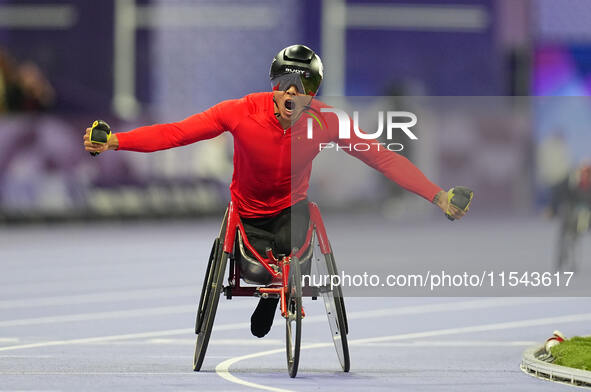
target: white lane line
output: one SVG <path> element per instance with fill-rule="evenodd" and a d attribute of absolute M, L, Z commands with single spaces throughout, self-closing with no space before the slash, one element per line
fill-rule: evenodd
<path fill-rule="evenodd" d="M 77 291 L 81 292 L 88 291 L 119 291 L 135 289 L 141 289 L 147 285 L 157 286 L 163 282 L 149 279 L 139 279 L 143 285 L 140 287 L 130 287 L 128 281 L 117 281 L 112 279 L 122 276 L 120 274 L 114 276 L 110 275 L 106 277 L 102 277 L 102 281 L 93 275 L 89 280 L 66 278 L 55 280 L 44 280 L 43 282 L 33 281 L 28 281 L 15 283 L 11 282 L 10 284 L 4 283 L 0 284 L 0 298 L 9 299 L 15 299 L 15 296 L 23 295 L 48 296 L 57 296 L 56 290 L 67 287 L 70 294 Z M 179 287 L 188 286 L 190 282 L 183 280 L 179 282 L 166 282 L 173 286 Z M 105 287 L 104 280 L 107 280 L 114 285 Z M 195 286 L 198 293 L 201 289 L 200 286 Z"/>
<path fill-rule="evenodd" d="M 491 299 L 473 300 L 409 306 L 395 308 L 375 309 L 366 311 L 352 312 L 347 313 L 348 319 L 362 319 L 422 313 L 457 311 L 462 311 L 470 309 L 481 309 L 495 307 L 509 306 L 565 299 L 539 298 L 493 298 Z M 112 312 L 92 313 L 18 320 L 12 320 L 0 322 L 0 327 L 10 325 L 28 325 L 61 322 L 82 321 L 111 318 L 130 317 L 179 313 L 184 313 L 188 311 L 195 311 L 196 305 L 184 306 L 163 308 L 152 308 Z M 214 325 L 214 331 L 224 331 L 244 329 L 251 327 L 249 322 Z M 326 315 L 306 316 L 305 323 L 315 323 L 326 322 Z M 252 306 L 250 301 L 227 304 L 223 308 Z M 71 340 L 61 340 L 45 342 L 47 346 L 62 345 L 55 342 L 67 342 Z M 2 350 L 25 348 L 29 348 L 29 345 L 3 347 Z M 44 347 L 44 343 L 40 342 L 31 347 Z M 180 333 L 190 333 L 193 329 L 180 329 L 179 331 L 189 331 Z M 101 337 L 90 338 L 99 339 L 92 342 L 101 342 Z M 107 336 L 104 341 L 109 341 L 111 337 Z M 131 336 L 127 334 L 114 336 Z M 166 335 L 167 331 L 162 331 Z"/>
<path fill-rule="evenodd" d="M 534 345 L 539 342 L 534 341 L 476 340 L 415 340 L 406 342 L 391 342 L 367 343 L 363 346 L 372 347 L 475 347 L 511 347 L 513 346 L 526 347 Z M 271 346 L 282 347 L 286 344 L 284 340 L 276 339 L 264 339 L 260 340 L 248 339 L 216 339 L 209 342 L 209 346 L 254 346 L 258 347 L 265 346 Z M 96 345 L 144 345 L 148 344 L 163 345 L 178 345 L 187 346 L 195 343 L 195 339 L 190 339 L 180 338 L 176 339 L 166 338 L 152 338 L 154 339 L 112 342 L 97 342 Z M 323 343 L 322 341 L 309 344 Z M 163 357 L 162 355 L 157 357 Z"/>
<path fill-rule="evenodd" d="M 44 324 L 52 324 L 74 322 L 96 320 L 100 320 L 126 318 L 137 317 L 154 316 L 189 313 L 195 313 L 198 305 L 195 304 L 191 305 L 186 305 L 170 306 L 130 309 L 105 312 L 95 312 L 43 317 L 35 318 L 30 318 L 0 321 L 0 328 L 4 327 L 25 326 Z M 225 307 L 228 308 L 240 308 L 251 307 L 252 305 L 245 302 L 236 302 Z"/>
<path fill-rule="evenodd" d="M 184 287 L 164 288 L 158 288 L 105 292 L 60 296 L 28 298 L 5 300 L 0 300 L 0 309 L 28 308 L 33 307 L 81 304 L 93 303 L 120 302 L 139 299 L 164 298 L 172 298 L 184 296 L 198 295 L 200 288 L 195 286 L 182 286 Z"/>
<path fill-rule="evenodd" d="M 55 372 L 32 372 L 26 371 L 20 372 L 14 371 L 12 372 L 0 372 L 0 375 L 68 375 L 66 376 L 75 375 L 102 375 L 129 376 L 151 376 L 174 375 L 174 376 L 183 375 L 195 377 L 194 373 L 193 371 L 177 372 L 105 372 Z M 22 392 L 64 392 L 61 390 L 22 390 Z M 19 392 L 19 390 L 9 390 L 1 389 L 2 392 Z"/>
<path fill-rule="evenodd" d="M 278 339 L 215 339 L 209 342 L 209 345 L 218 346 L 284 346 L 286 341 Z M 195 343 L 195 339 L 170 339 L 158 338 L 156 339 L 150 339 L 144 342 L 149 344 L 180 345 L 190 345 Z"/>
<path fill-rule="evenodd" d="M 549 302 L 549 298 L 521 298 L 517 299 L 493 298 L 492 299 L 474 300 L 435 304 L 431 304 L 379 309 L 355 312 L 349 312 L 347 315 L 349 319 L 362 319 L 401 315 L 418 314 L 438 312 L 457 311 L 524 304 L 543 302 Z M 112 319 L 179 314 L 195 312 L 197 305 L 182 305 L 178 306 L 171 306 L 134 309 L 117 311 L 84 313 L 67 315 L 20 319 L 0 321 L 0 328 L 4 327 L 25 326 L 36 325 Z M 228 330 L 236 330 L 249 327 L 249 322 L 216 326 L 215 330 L 221 331 Z M 223 308 L 241 308 L 253 306 L 250 301 L 240 301 L 229 304 L 225 304 Z M 305 318 L 307 323 L 325 322 L 326 315 L 316 315 Z M 561 300 L 561 298 L 554 299 Z"/>
<path fill-rule="evenodd" d="M 177 329 L 139 333 L 126 334 L 96 337 L 64 340 L 58 340 L 27 344 L 0 347 L 0 352 L 24 349 L 57 346 L 85 344 L 100 342 L 124 340 L 129 339 L 148 338 L 164 336 L 169 336 L 194 333 L 194 329 L 182 328 L 184 329 Z"/>
<path fill-rule="evenodd" d="M 181 305 L 175 306 L 156 307 L 104 312 L 95 312 L 34 318 L 30 318 L 0 321 L 0 328 L 7 327 L 62 323 L 95 320 L 114 319 L 128 317 L 154 316 L 195 312 L 197 305 Z M 347 316 L 351 319 L 360 318 L 380 317 L 388 315 L 416 314 L 416 313 L 471 309 L 476 307 L 506 305 L 506 301 L 492 300 L 487 300 L 483 301 L 470 301 L 454 303 L 432 304 L 388 309 L 382 309 L 360 312 L 352 312 Z M 238 329 L 250 325 L 247 323 L 237 323 L 216 327 L 216 330 L 221 330 Z M 241 307 L 252 306 L 251 302 L 237 302 L 230 304 L 225 304 L 223 308 L 232 307 Z M 317 322 L 325 319 L 325 315 L 317 315 L 306 318 L 306 322 Z"/>
<path fill-rule="evenodd" d="M 92 344 L 101 345 L 180 345 L 186 347 L 195 344 L 195 338 L 178 338 L 174 339 L 166 338 L 151 338 L 153 339 L 141 340 L 135 340 L 114 342 L 110 341 L 106 342 L 97 342 Z M 242 339 L 218 339 L 210 340 L 209 346 L 284 346 L 286 341 L 278 339 L 266 339 L 244 338 Z"/>
<path fill-rule="evenodd" d="M 591 313 L 585 313 L 581 314 L 577 314 L 561 316 L 506 322 L 463 327 L 451 328 L 436 330 L 381 337 L 358 339 L 352 341 L 352 344 L 359 344 L 376 343 L 406 339 L 411 339 L 467 333 L 486 332 L 496 330 L 514 329 L 514 328 L 538 326 L 560 323 L 568 323 L 586 321 L 591 320 Z"/>
<path fill-rule="evenodd" d="M 547 325 L 559 323 L 566 323 L 586 321 L 591 321 L 591 313 L 569 315 L 507 322 L 487 324 L 466 327 L 450 328 L 420 332 L 386 336 L 353 340 L 349 341 L 349 345 L 364 345 L 372 343 L 379 343 L 438 336 L 444 336 L 448 335 L 481 332 Z M 225 380 L 243 386 L 257 389 L 284 392 L 292 392 L 291 390 L 272 387 L 243 380 L 231 374 L 229 370 L 232 365 L 243 360 L 256 358 L 285 352 L 283 348 L 274 350 L 269 350 L 228 359 L 218 364 L 215 369 L 216 373 Z M 319 343 L 308 345 L 302 345 L 300 349 L 312 349 L 330 347 L 334 345 L 332 343 Z"/>
<path fill-rule="evenodd" d="M 0 337 L 0 343 L 15 343 L 19 341 L 21 339 L 17 338 L 12 338 L 4 337 Z"/>
<path fill-rule="evenodd" d="M 74 314 L 58 316 L 51 316 L 35 318 L 18 319 L 12 320 L 0 321 L 0 327 L 28 326 L 32 325 L 64 323 L 72 322 L 96 320 L 116 319 L 123 318 L 148 316 L 165 315 L 187 313 L 196 311 L 197 305 L 184 305 L 180 306 L 171 306 L 148 308 L 134 309 L 105 312 L 98 312 Z"/>
<path fill-rule="evenodd" d="M 243 386 L 252 388 L 277 392 L 294 392 L 287 389 L 272 387 L 243 380 L 233 375 L 229 372 L 229 368 L 234 364 L 241 361 L 271 355 L 282 353 L 285 353 L 285 348 L 279 349 L 269 350 L 241 356 L 228 359 L 220 363 L 216 366 L 215 371 L 219 376 L 228 381 Z M 301 346 L 301 349 L 308 348 L 314 348 L 327 347 L 333 344 L 319 343 L 321 344 L 307 345 Z"/>
<path fill-rule="evenodd" d="M 20 390 L 16 389 L 4 390 L 3 388 L 2 392 L 63 392 L 63 390 Z"/>
<path fill-rule="evenodd" d="M 362 344 L 365 346 L 372 347 L 450 347 L 454 347 L 458 348 L 463 347 L 512 347 L 516 346 L 521 347 L 529 347 L 541 342 L 531 341 L 498 341 L 476 340 L 415 340 L 408 342 L 391 342 L 369 343 Z"/>

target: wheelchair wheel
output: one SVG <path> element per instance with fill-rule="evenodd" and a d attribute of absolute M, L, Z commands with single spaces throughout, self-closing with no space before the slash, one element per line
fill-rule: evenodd
<path fill-rule="evenodd" d="M 325 303 L 325 307 L 331 332 L 332 338 L 339 361 L 344 372 L 348 372 L 350 368 L 350 360 L 347 337 L 348 331 L 348 324 L 342 292 L 340 285 L 333 288 L 324 286 L 320 291 Z M 325 265 L 318 259 L 318 266 L 320 274 L 327 274 L 330 276 L 338 274 L 333 254 L 331 253 L 324 255 L 325 259 Z"/>
<path fill-rule="evenodd" d="M 213 271 L 212 266 L 213 262 L 216 258 L 219 246 L 219 238 L 216 238 L 212 247 L 208 261 L 206 272 L 204 277 L 204 281 L 202 287 L 196 319 L 195 328 L 195 334 L 199 334 L 201 330 L 201 327 L 205 310 L 205 306 L 208 302 L 209 292 L 206 287 L 209 287 L 209 283 L 212 279 Z"/>
<path fill-rule="evenodd" d="M 345 333 L 347 336 L 349 331 L 348 326 L 348 322 L 346 314 L 344 299 L 342 292 L 341 286 L 337 286 L 335 289 L 336 296 L 335 301 L 340 304 L 340 308 L 342 309 L 343 321 L 344 321 Z M 335 260 L 334 254 L 331 251 L 330 256 L 330 263 L 328 263 L 330 273 L 338 276 L 338 271 Z"/>
<path fill-rule="evenodd" d="M 199 371 L 201 367 L 207 348 L 212 329 L 221 291 L 223 287 L 223 279 L 228 255 L 223 250 L 223 243 L 218 237 L 214 242 L 210 256 L 200 299 L 195 328 L 195 332 L 198 334 L 196 342 L 193 363 L 193 371 Z"/>
<path fill-rule="evenodd" d="M 287 307 L 286 328 L 286 348 L 288 371 L 291 378 L 296 376 L 298 369 L 300 353 L 301 333 L 302 305 L 302 297 L 301 276 L 299 259 L 294 257 L 291 261 L 288 282 L 286 303 Z"/>

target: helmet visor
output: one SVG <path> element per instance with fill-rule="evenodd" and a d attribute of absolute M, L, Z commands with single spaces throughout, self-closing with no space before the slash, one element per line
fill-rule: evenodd
<path fill-rule="evenodd" d="M 318 89 L 320 84 L 320 80 L 316 80 L 316 78 L 311 77 L 307 77 L 303 74 L 301 75 L 297 73 L 286 73 L 278 76 L 272 79 L 271 78 L 271 82 L 273 90 L 278 90 L 285 91 L 289 89 L 292 85 L 295 86 L 299 93 L 307 95 L 315 95 Z"/>

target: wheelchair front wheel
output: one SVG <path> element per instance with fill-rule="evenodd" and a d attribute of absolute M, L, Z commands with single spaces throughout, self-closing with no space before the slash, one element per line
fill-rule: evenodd
<path fill-rule="evenodd" d="M 296 376 L 298 369 L 300 353 L 301 335 L 302 303 L 302 297 L 301 276 L 299 258 L 293 257 L 290 263 L 290 268 L 288 282 L 286 304 L 286 348 L 288 371 L 291 378 Z"/>
<path fill-rule="evenodd" d="M 202 289 L 196 323 L 195 330 L 197 334 L 193 363 L 193 371 L 199 371 L 203 362 L 212 330 L 219 299 L 223 286 L 223 279 L 225 271 L 228 254 L 223 251 L 223 243 L 218 237 L 215 241 L 211 252 L 206 274 L 204 285 Z"/>

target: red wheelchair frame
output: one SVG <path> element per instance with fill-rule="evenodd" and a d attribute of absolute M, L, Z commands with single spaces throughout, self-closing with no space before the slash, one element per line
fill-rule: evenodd
<path fill-rule="evenodd" d="M 258 293 L 263 294 L 278 294 L 280 297 L 280 307 L 282 316 L 286 316 L 286 293 L 287 289 L 290 264 L 292 257 L 300 258 L 308 249 L 311 245 L 312 235 L 315 227 L 318 236 L 320 249 L 323 254 L 331 253 L 331 247 L 326 235 L 326 231 L 318 208 L 315 203 L 309 203 L 310 217 L 310 224 L 307 231 L 304 243 L 300 249 L 288 256 L 278 259 L 273 254 L 271 249 L 266 249 L 266 258 L 263 258 L 249 242 L 243 225 L 234 207 L 233 203 L 230 203 L 228 225 L 230 227 L 236 227 L 236 230 L 226 230 L 224 242 L 224 252 L 233 253 L 232 244 L 235 243 L 237 231 L 241 234 L 245 246 L 272 276 L 274 285 L 263 287 L 241 287 L 239 278 L 240 274 L 240 266 L 236 263 L 235 268 L 230 270 L 229 281 L 232 285 L 225 287 L 225 293 L 227 297 L 238 296 L 253 296 Z M 309 290 L 303 294 L 315 297 L 313 290 Z M 272 268 L 272 265 L 277 265 L 279 269 Z"/>
<path fill-rule="evenodd" d="M 295 377 L 298 369 L 301 332 L 301 320 L 305 315 L 302 306 L 302 296 L 310 296 L 315 300 L 319 293 L 324 299 L 327 314 L 336 350 L 343 370 L 347 372 L 350 366 L 347 340 L 348 326 L 342 293 L 340 287 L 301 287 L 300 257 L 305 254 L 311 255 L 313 243 L 316 237 L 320 252 L 324 257 L 324 263 L 317 257 L 319 271 L 332 275 L 337 273 L 335 261 L 318 206 L 314 203 L 309 202 L 310 221 L 306 234 L 305 240 L 300 249 L 294 248 L 290 254 L 277 259 L 271 249 L 267 248 L 265 253 L 266 257 L 262 257 L 250 243 L 234 203 L 230 202 L 225 214 L 219 236 L 214 242 L 201 295 L 195 330 L 197 337 L 193 367 L 195 371 L 200 370 L 210 336 L 221 290 L 229 300 L 234 296 L 278 296 L 280 300 L 281 315 L 286 319 L 286 345 L 288 370 L 291 377 Z M 238 237 L 254 257 L 272 277 L 271 283 L 264 286 L 241 286 L 240 263 L 236 262 L 235 252 L 241 252 L 238 246 Z M 227 286 L 223 287 L 223 279 L 227 258 L 231 259 Z M 313 257 L 307 256 L 310 263 Z"/>

